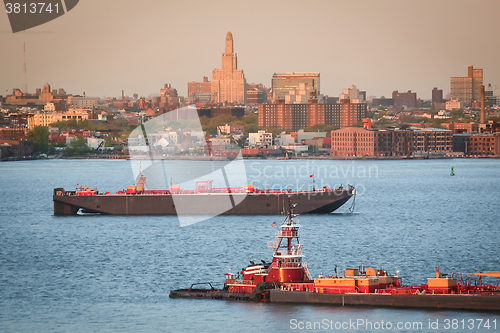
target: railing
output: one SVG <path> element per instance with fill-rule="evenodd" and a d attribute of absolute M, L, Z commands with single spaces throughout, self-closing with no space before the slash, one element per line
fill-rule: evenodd
<path fill-rule="evenodd" d="M 290 238 L 301 237 L 301 233 L 300 231 L 292 230 L 277 230 L 275 234 L 276 237 L 281 237 Z"/>
<path fill-rule="evenodd" d="M 308 280 L 312 280 L 312 277 L 309 271 L 307 265 L 308 267 L 307 263 L 302 263 L 303 266 L 305 271 L 306 277 Z"/>
<path fill-rule="evenodd" d="M 350 191 L 355 188 L 349 185 L 348 188 L 344 188 L 340 187 L 335 189 L 328 188 L 318 189 L 314 191 L 308 190 L 293 191 L 289 189 L 281 190 L 263 190 L 255 189 L 252 193 L 242 188 L 213 188 L 209 191 L 201 190 L 187 190 L 183 189 L 175 190 L 150 190 L 138 191 L 135 193 L 127 193 L 126 190 L 120 191 L 113 193 L 108 192 L 100 193 L 97 191 L 89 191 L 94 193 L 92 194 L 79 194 L 81 191 L 59 191 L 56 195 L 66 196 L 79 195 L 85 196 L 86 195 L 146 195 L 190 194 L 226 194 L 231 193 L 236 194 L 247 193 L 245 194 L 253 193 L 260 194 L 289 193 L 296 194 L 311 193 L 332 192 L 336 195 L 341 195 L 346 191 Z"/>
<path fill-rule="evenodd" d="M 307 265 L 306 263 L 298 262 L 280 262 L 282 263 L 274 262 L 271 267 L 276 268 L 298 268 L 307 267 Z"/>
<path fill-rule="evenodd" d="M 282 256 L 291 255 L 302 255 L 302 251 L 299 245 L 297 248 L 296 246 L 293 246 L 289 252 L 286 248 L 282 248 L 281 251 L 277 251 L 277 255 L 284 255 Z"/>
<path fill-rule="evenodd" d="M 266 269 L 262 268 L 258 270 L 251 270 L 247 272 L 247 271 L 244 272 L 247 274 L 267 274 L 269 271 L 269 269 Z"/>
<path fill-rule="evenodd" d="M 268 241 L 267 243 L 267 247 L 274 249 L 277 248 L 277 247 L 279 243 L 279 241 L 278 240 L 274 240 L 272 241 Z"/>
<path fill-rule="evenodd" d="M 233 284 L 250 285 L 254 285 L 254 282 L 250 280 L 244 280 L 238 279 L 240 280 L 235 279 L 233 280 L 231 280 L 229 284 Z"/>

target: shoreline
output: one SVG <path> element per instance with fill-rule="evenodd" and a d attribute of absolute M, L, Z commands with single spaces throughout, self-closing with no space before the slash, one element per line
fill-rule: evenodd
<path fill-rule="evenodd" d="M 338 156 L 305 156 L 286 159 L 273 157 L 243 157 L 243 160 L 325 160 L 402 160 L 431 160 L 454 159 L 500 159 L 500 156 L 449 156 L 409 157 L 395 157 L 391 156 L 375 157 Z M 13 158 L 2 160 L 0 162 L 22 161 L 45 160 L 53 160 L 57 159 L 72 160 L 104 159 L 106 160 L 135 160 L 140 161 L 149 160 L 149 158 L 139 159 L 136 158 L 132 159 L 128 156 L 79 156 L 65 157 L 61 156 L 51 157 L 45 158 L 37 158 L 31 157 L 17 158 Z M 182 157 L 168 158 L 163 158 L 160 160 L 165 160 L 210 161 L 231 161 L 231 158 L 202 156 L 180 156 Z"/>

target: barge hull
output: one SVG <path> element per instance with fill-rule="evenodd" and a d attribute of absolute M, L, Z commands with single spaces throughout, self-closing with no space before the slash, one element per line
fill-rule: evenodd
<path fill-rule="evenodd" d="M 75 215 L 81 209 L 89 212 L 113 215 L 178 215 L 175 206 L 176 202 L 184 207 L 189 206 L 189 215 L 279 215 L 283 213 L 283 207 L 289 195 L 292 197 L 292 202 L 299 204 L 296 210 L 298 214 L 325 214 L 333 212 L 347 202 L 353 194 L 353 190 L 331 191 L 326 192 L 290 193 L 269 194 L 255 193 L 244 194 L 234 193 L 230 195 L 210 194 L 197 194 L 175 195 L 163 194 L 144 195 L 122 194 L 107 194 L 87 196 L 70 195 L 63 189 L 59 188 L 54 190 L 53 200 L 54 204 L 54 216 Z M 221 207 L 227 207 L 227 209 L 221 213 Z"/>
<path fill-rule="evenodd" d="M 296 291 L 292 292 L 277 290 L 270 290 L 270 302 L 279 303 L 292 303 L 315 304 L 341 306 L 369 306 L 384 307 L 407 308 L 423 308 L 446 309 L 471 310 L 500 311 L 500 296 L 489 296 L 458 294 L 450 295 L 402 295 L 380 294 L 332 294 L 301 292 Z"/>
<path fill-rule="evenodd" d="M 319 305 L 342 306 L 363 306 L 372 307 L 405 308 L 445 309 L 462 310 L 487 311 L 500 311 L 500 296 L 485 296 L 473 294 L 435 295 L 402 295 L 380 294 L 332 294 L 291 291 L 272 290 L 266 290 L 264 286 L 258 286 L 257 290 L 251 294 L 239 293 L 230 293 L 224 290 L 181 289 L 170 292 L 170 298 L 213 299 L 230 300 L 263 301 L 275 303 L 314 304 Z"/>

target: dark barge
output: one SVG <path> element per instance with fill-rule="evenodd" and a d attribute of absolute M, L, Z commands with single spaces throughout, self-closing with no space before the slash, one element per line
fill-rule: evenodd
<path fill-rule="evenodd" d="M 81 209 L 87 212 L 114 215 L 177 215 L 182 214 L 205 215 L 279 215 L 283 213 L 287 197 L 291 196 L 296 203 L 300 204 L 299 214 L 326 214 L 335 211 L 349 200 L 354 195 L 355 189 L 351 186 L 336 189 L 324 188 L 313 191 L 267 190 L 247 189 L 225 189 L 225 191 L 170 191 L 164 190 L 160 191 L 148 190 L 120 191 L 116 193 L 101 193 L 92 190 L 76 191 L 67 191 L 62 188 L 56 188 L 53 195 L 54 209 L 54 216 L 75 215 Z"/>
<path fill-rule="evenodd" d="M 211 299 L 257 301 L 276 303 L 313 304 L 317 305 L 383 307 L 392 308 L 416 308 L 439 309 L 469 310 L 480 311 L 500 311 L 500 293 L 456 294 L 395 294 L 385 293 L 375 294 L 353 293 L 339 294 L 298 291 L 286 291 L 271 285 L 266 286 L 262 285 L 258 285 L 255 291 L 249 294 L 235 293 L 231 293 L 226 290 L 202 289 L 186 289 L 174 290 L 169 293 L 171 298 Z"/>

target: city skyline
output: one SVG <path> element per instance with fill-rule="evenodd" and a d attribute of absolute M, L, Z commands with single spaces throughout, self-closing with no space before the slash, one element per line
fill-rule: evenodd
<path fill-rule="evenodd" d="M 248 83 L 261 83 L 270 88 L 273 72 L 321 72 L 321 93 L 336 97 L 352 84 L 367 92 L 367 96 L 390 97 L 393 90 L 416 92 L 419 98 L 430 99 L 433 87 L 441 88 L 444 94 L 450 93 L 450 77 L 466 76 L 469 65 L 484 69 L 483 84 L 500 85 L 500 66 L 496 57 L 497 45 L 490 42 L 494 34 L 495 13 L 500 9 L 499 1 L 484 1 L 477 3 L 466 1 L 416 1 L 408 2 L 388 1 L 345 3 L 334 1 L 315 1 L 305 5 L 294 1 L 235 3 L 229 1 L 168 3 L 154 2 L 155 10 L 137 10 L 137 2 L 122 0 L 119 5 L 87 0 L 66 15 L 43 25 L 12 35 L 6 13 L 0 16 L 0 40 L 4 50 L 0 56 L 0 95 L 10 94 L 13 88 L 22 88 L 24 83 L 23 60 L 23 44 L 26 40 L 28 92 L 33 92 L 47 82 L 56 88 L 63 87 L 68 93 L 92 96 L 120 96 L 123 89 L 130 96 L 135 93 L 145 97 L 156 93 L 165 83 L 169 83 L 187 98 L 187 83 L 208 76 L 210 81 L 212 69 L 220 67 L 220 57 L 225 44 L 223 38 L 229 30 L 234 34 L 234 46 L 238 54 L 238 68 L 243 70 Z M 464 24 L 472 19 L 478 19 L 479 24 Z"/>

